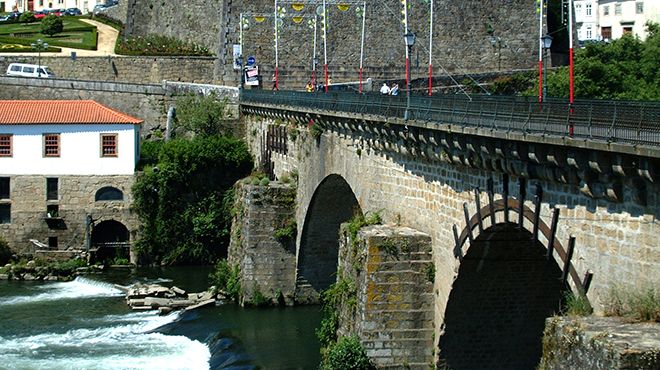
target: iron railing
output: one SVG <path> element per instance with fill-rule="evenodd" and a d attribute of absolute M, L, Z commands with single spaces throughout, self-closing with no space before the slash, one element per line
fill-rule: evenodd
<path fill-rule="evenodd" d="M 572 115 L 565 99 L 548 99 L 541 104 L 534 97 L 502 96 L 490 96 L 480 95 L 469 98 L 463 95 L 437 95 L 432 97 L 424 96 L 411 96 L 409 114 L 410 120 L 419 120 L 447 124 L 530 134 L 559 136 L 566 137 L 572 134 L 572 138 L 655 146 L 660 144 L 660 102 L 588 100 L 575 100 Z M 296 91 L 273 91 L 252 89 L 242 91 L 240 97 L 241 103 L 257 103 L 309 108 L 320 110 L 348 112 L 403 118 L 406 107 L 406 96 L 385 96 L 378 94 L 358 94 L 349 92 L 311 93 Z"/>

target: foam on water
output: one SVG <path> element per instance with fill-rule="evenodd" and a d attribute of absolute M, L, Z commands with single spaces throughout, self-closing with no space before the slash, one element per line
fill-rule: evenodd
<path fill-rule="evenodd" d="M 24 337 L 0 338 L 0 364 L 12 364 L 10 368 L 25 369 L 209 369 L 210 352 L 206 345 L 183 336 L 170 336 L 150 331 L 177 319 L 178 315 L 158 316 L 154 313 L 130 313 L 125 315 L 109 315 L 104 317 L 96 328 L 70 330 L 65 333 L 46 333 Z"/>
<path fill-rule="evenodd" d="M 90 279 L 83 277 L 76 277 L 74 281 L 40 285 L 37 289 L 43 292 L 32 295 L 24 296 L 15 296 L 7 298 L 0 298 L 0 305 L 7 305 L 31 303 L 43 301 L 53 301 L 65 299 L 92 297 L 98 297 L 119 296 L 124 293 L 117 289 L 111 284 Z"/>

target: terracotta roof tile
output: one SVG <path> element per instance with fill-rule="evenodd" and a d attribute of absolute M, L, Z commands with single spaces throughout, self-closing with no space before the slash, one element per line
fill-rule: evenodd
<path fill-rule="evenodd" d="M 132 117 L 117 111 L 91 100 L 0 100 L 0 125 L 58 124 L 139 124 L 144 121 Z"/>

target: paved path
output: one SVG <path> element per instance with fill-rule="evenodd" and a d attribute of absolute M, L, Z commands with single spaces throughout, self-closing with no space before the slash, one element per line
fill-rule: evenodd
<path fill-rule="evenodd" d="M 114 51 L 116 40 L 119 34 L 119 31 L 112 27 L 98 21 L 89 19 L 82 19 L 80 20 L 97 27 L 98 37 L 97 46 L 97 50 L 86 50 L 61 47 L 61 52 L 46 52 L 40 53 L 44 56 L 70 56 L 72 52 L 76 52 L 77 56 L 117 56 Z M 34 56 L 34 51 L 29 53 L 0 53 L 0 56 L 13 55 L 27 55 Z"/>

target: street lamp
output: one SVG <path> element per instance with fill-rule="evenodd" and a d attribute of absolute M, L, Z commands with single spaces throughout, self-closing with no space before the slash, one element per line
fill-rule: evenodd
<path fill-rule="evenodd" d="M 547 52 L 551 47 L 553 38 L 550 34 L 545 34 L 541 39 L 543 49 L 544 53 L 543 52 L 544 57 L 543 70 L 543 85 L 542 96 L 544 102 L 546 100 L 547 92 L 547 65 L 546 56 Z"/>
<path fill-rule="evenodd" d="M 43 40 L 39 39 L 35 43 L 31 43 L 31 45 L 32 49 L 37 51 L 38 53 L 38 70 L 37 72 L 40 77 L 41 74 L 41 61 L 40 57 L 41 51 L 46 51 L 49 47 L 48 43 L 43 42 Z"/>
<path fill-rule="evenodd" d="M 314 90 L 315 91 L 316 91 L 317 85 L 316 73 L 316 69 L 319 64 L 319 58 L 315 57 L 317 56 L 315 54 L 313 57 L 312 63 L 313 61 L 312 76 L 312 83 Z"/>
<path fill-rule="evenodd" d="M 404 113 L 404 119 L 407 120 L 409 119 L 410 99 L 410 92 L 411 88 L 410 77 L 410 66 L 409 57 L 406 57 L 406 75 L 408 84 L 406 94 L 406 109 Z M 407 48 L 407 56 L 409 56 L 412 54 L 412 48 L 414 45 L 416 36 L 414 32 L 408 31 L 404 36 L 405 44 Z"/>
<path fill-rule="evenodd" d="M 239 54 L 236 61 L 238 66 L 240 66 L 240 89 L 242 90 L 244 86 L 244 79 L 245 69 L 243 65 L 243 58 L 242 54 Z"/>

